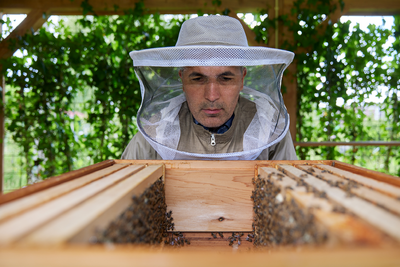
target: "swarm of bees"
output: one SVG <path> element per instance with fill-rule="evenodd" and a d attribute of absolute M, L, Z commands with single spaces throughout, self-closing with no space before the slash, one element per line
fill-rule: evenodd
<path fill-rule="evenodd" d="M 270 178 L 264 179 L 259 178 L 253 179 L 254 189 L 252 197 L 254 204 L 254 213 L 255 215 L 253 227 L 254 235 L 254 245 L 261 247 L 272 247 L 286 245 L 321 244 L 327 240 L 327 234 L 316 227 L 314 217 L 310 211 L 303 210 L 296 204 L 294 200 L 288 200 L 282 196 L 280 188 L 273 183 Z M 249 234 L 248 239 L 252 239 Z"/>
<path fill-rule="evenodd" d="M 152 244 L 160 244 L 164 240 L 165 245 L 180 246 L 185 244 L 190 244 L 190 241 L 185 239 L 182 234 L 178 232 L 174 232 L 174 227 L 172 211 L 167 212 L 167 207 L 165 199 L 165 195 L 164 184 L 161 178 L 160 178 L 139 196 L 133 196 L 131 205 L 114 221 L 110 223 L 106 229 L 102 231 L 97 231 L 94 239 L 96 243 L 111 243 Z"/>

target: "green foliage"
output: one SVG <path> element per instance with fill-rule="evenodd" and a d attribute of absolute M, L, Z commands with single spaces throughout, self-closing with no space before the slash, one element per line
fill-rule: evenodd
<path fill-rule="evenodd" d="M 145 14 L 144 2 L 139 2 L 134 9 L 126 11 L 124 16 L 97 16 L 87 1 L 82 1 L 83 16 L 78 19 L 76 24 L 61 21 L 58 26 L 50 25 L 34 34 L 22 36 L 9 45 L 19 47 L 23 57 L 12 57 L 2 62 L 8 88 L 6 100 L 7 132 L 17 146 L 21 148 L 25 173 L 24 177 L 31 181 L 48 177 L 110 158 L 118 158 L 136 131 L 135 117 L 141 101 L 140 89 L 128 52 L 155 47 L 174 46 L 181 25 L 186 18 L 165 20 L 158 14 Z M 281 16 L 273 20 L 265 16 L 265 11 L 254 15 L 259 24 L 254 29 L 258 40 L 268 43 L 271 31 L 279 23 L 288 29 L 290 36 L 281 34 L 279 38 L 283 38 L 283 48 L 296 52 L 298 95 L 298 141 L 335 141 L 400 140 L 400 53 L 400 16 L 395 17 L 395 26 L 391 31 L 370 25 L 368 32 L 362 31 L 358 25 L 351 30 L 349 23 L 331 22 L 330 18 L 335 10 L 343 7 L 343 2 L 335 2 L 328 0 L 300 0 L 295 3 L 290 16 Z M 336 148 L 328 147 L 308 148 L 304 147 L 297 150 L 300 159 L 336 159 L 400 175 L 400 150 L 396 148 Z M 385 96 L 381 106 L 386 118 L 384 123 L 375 120 L 365 112 L 373 104 L 366 101 L 372 95 Z M 390 48 L 385 45 L 390 38 L 395 38 Z M 385 159 L 373 166 L 368 164 L 378 162 L 379 157 Z M 221 1 L 213 1 L 213 6 L 219 6 Z M 387 88 L 386 95 L 383 95 L 383 88 Z"/>
<path fill-rule="evenodd" d="M 258 40 L 262 40 L 267 43 L 269 39 L 269 31 L 275 27 L 277 20 L 285 26 L 291 36 L 279 36 L 284 39 L 282 48 L 296 52 L 295 60 L 297 64 L 298 120 L 297 118 L 298 141 L 360 141 L 379 140 L 390 141 L 399 140 L 399 68 L 398 37 L 391 48 L 386 49 L 385 45 L 391 36 L 399 35 L 399 17 L 395 21 L 395 29 L 389 30 L 370 25 L 367 32 L 361 30 L 359 24 L 350 30 L 350 23 L 333 22 L 329 19 L 338 7 L 338 3 L 328 0 L 297 0 L 291 12 L 291 16 L 280 16 L 274 20 L 266 18 L 254 29 Z M 398 148 L 389 148 L 386 154 L 384 166 L 374 166 L 370 164 L 371 158 L 362 156 L 371 154 L 371 148 L 349 148 L 321 147 L 316 148 L 308 147 L 302 147 L 297 150 L 299 158 L 304 159 L 316 158 L 327 159 L 337 159 L 364 166 L 369 166 L 378 170 L 400 174 L 400 169 L 395 162 L 400 163 Z M 388 94 L 380 108 L 385 111 L 387 119 L 378 130 L 376 125 L 368 124 L 374 120 L 365 113 L 369 107 L 377 104 L 366 101 L 371 96 L 382 96 L 381 92 L 384 87 L 388 87 Z M 386 62 L 389 54 L 394 60 Z M 392 159 L 392 167 L 389 169 L 389 159 Z M 341 9 L 344 3 L 339 2 Z"/>
<path fill-rule="evenodd" d="M 2 62 L 5 72 L 7 85 L 11 86 L 7 93 L 6 114 L 8 118 L 7 130 L 15 142 L 22 147 L 27 177 L 32 181 L 48 177 L 75 169 L 84 161 L 85 165 L 95 163 L 110 158 L 120 158 L 122 152 L 136 131 L 134 119 L 141 102 L 140 88 L 129 55 L 130 51 L 156 47 L 171 46 L 175 44 L 183 20 L 171 19 L 168 23 L 162 20 L 158 14 L 150 15 L 144 14 L 143 2 L 139 2 L 133 10 L 129 10 L 122 16 L 85 16 L 77 21 L 76 32 L 62 22 L 52 31 L 42 28 L 36 34 L 22 36 L 10 46 L 18 46 L 23 55 L 22 57 L 12 57 Z M 85 13 L 91 13 L 90 6 L 85 6 Z M 85 102 L 77 104 L 77 98 Z M 85 98 L 89 90 L 91 95 Z"/>

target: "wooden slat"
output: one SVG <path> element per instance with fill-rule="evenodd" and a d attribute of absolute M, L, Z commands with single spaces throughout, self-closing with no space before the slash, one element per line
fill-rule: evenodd
<path fill-rule="evenodd" d="M 216 267 L 226 266 L 233 267 L 260 267 L 264 266 L 307 267 L 335 266 L 346 267 L 360 266 L 364 267 L 383 266 L 400 266 L 400 260 L 399 247 L 379 248 L 365 248 L 326 249 L 318 248 L 308 249 L 304 248 L 271 250 L 266 251 L 262 250 L 249 253 L 232 253 L 232 251 L 222 252 L 213 250 L 209 251 L 188 251 L 182 254 L 180 249 L 174 249 L 161 251 L 149 248 L 141 248 L 129 246 L 116 246 L 112 250 L 109 246 L 85 247 L 79 246 L 67 248 L 50 249 L 27 248 L 23 249 L 9 248 L 0 250 L 0 257 L 2 266 L 49 267 L 63 267 L 68 266 L 81 267 L 95 267 L 112 266 L 125 267 L 140 266 L 195 267 L 199 266 Z"/>
<path fill-rule="evenodd" d="M 0 206 L 0 223 L 9 217 L 14 216 L 24 211 L 61 196 L 76 189 L 96 180 L 113 173 L 128 166 L 130 164 L 116 164 L 109 167 L 103 169 L 81 177 L 58 185 L 38 192 L 5 204 Z"/>
<path fill-rule="evenodd" d="M 351 243 L 356 244 L 358 243 L 374 245 L 381 244 L 385 241 L 383 235 L 381 234 L 373 228 L 354 217 L 348 214 L 344 214 L 333 212 L 334 205 L 326 199 L 315 197 L 313 192 L 307 192 L 305 186 L 297 186 L 297 182 L 285 175 L 279 179 L 274 175 L 269 175 L 272 173 L 277 173 L 277 169 L 264 167 L 259 169 L 260 176 L 265 179 L 268 175 L 275 185 L 280 187 L 282 194 L 286 195 L 286 197 L 293 198 L 300 207 L 307 209 L 312 209 L 316 219 L 324 228 L 329 230 L 329 244 L 332 245 L 338 242 L 347 244 Z M 286 190 L 285 187 L 290 187 L 292 190 Z"/>
<path fill-rule="evenodd" d="M 347 197 L 346 192 L 336 187 L 331 187 L 328 183 L 310 175 L 306 178 L 304 178 L 304 182 L 310 185 L 320 191 L 324 191 L 329 199 L 341 205 L 370 224 L 376 227 L 385 233 L 399 241 L 400 241 L 400 218 L 362 199 L 355 197 Z M 289 165 L 277 165 L 277 168 L 284 171 L 284 173 L 293 178 L 299 179 L 301 174 L 305 174 L 301 170 Z"/>
<path fill-rule="evenodd" d="M 371 189 L 361 185 L 356 188 L 350 188 L 350 192 L 364 199 L 377 204 L 384 207 L 389 210 L 398 215 L 400 215 L 400 201 L 386 195 L 377 191 Z M 340 182 L 349 182 L 341 177 L 328 173 L 327 172 L 323 173 L 321 169 L 313 168 L 314 172 L 312 172 L 313 177 L 318 175 L 317 179 L 319 178 L 325 181 Z M 307 170 L 311 165 L 296 165 L 296 167 L 302 170 Z"/>
<path fill-rule="evenodd" d="M 371 170 L 339 161 L 333 161 L 332 164 L 327 164 L 333 166 L 337 168 L 352 172 L 352 173 L 359 174 L 363 176 L 368 177 L 373 179 L 400 187 L 400 177 L 398 177 L 383 173 L 377 171 Z"/>
<path fill-rule="evenodd" d="M 159 178 L 162 176 L 163 165 L 152 165 L 132 175 L 116 185 L 108 189 L 71 210 L 22 239 L 20 243 L 26 245 L 32 244 L 37 245 L 59 245 L 64 244 L 69 241 L 76 242 L 84 242 L 88 243 L 95 232 L 95 229 L 103 229 L 132 203 L 131 198 L 134 195 L 139 195 Z"/>
<path fill-rule="evenodd" d="M 26 187 L 0 196 L 0 205 L 11 201 L 37 192 L 51 187 L 65 182 L 102 169 L 110 166 L 115 164 L 114 160 L 108 160 L 98 163 L 76 170 L 57 176 L 46 179 L 46 180 Z"/>
<path fill-rule="evenodd" d="M 253 213 L 253 205 L 250 197 L 252 193 L 253 186 L 251 181 L 254 176 L 254 169 L 245 170 L 237 169 L 167 169 L 165 185 L 167 208 L 173 211 L 172 215 L 174 219 L 176 231 L 209 231 L 213 232 L 224 231 L 252 231 Z M 219 218 L 223 219 L 221 222 Z"/>
<path fill-rule="evenodd" d="M 363 185 L 374 189 L 387 194 L 395 198 L 399 198 L 400 200 L 400 188 L 389 184 L 372 179 L 356 174 L 327 165 L 319 164 L 317 164 L 313 166 L 315 166 L 321 169 L 330 171 L 332 173 L 345 178 L 351 180 L 355 181 Z"/>
<path fill-rule="evenodd" d="M 16 217 L 10 219 L 0 224 L 0 245 L 9 244 L 16 241 L 37 228 L 86 200 L 90 198 L 142 168 L 144 166 L 137 165 L 133 166 L 129 166 L 119 171 L 71 192 L 22 214 Z"/>

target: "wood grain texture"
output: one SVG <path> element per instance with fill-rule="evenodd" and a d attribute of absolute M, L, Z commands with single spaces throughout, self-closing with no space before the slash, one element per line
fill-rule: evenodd
<path fill-rule="evenodd" d="M 165 182 L 166 198 L 168 209 L 172 210 L 172 215 L 174 219 L 176 231 L 210 231 L 214 232 L 223 231 L 252 231 L 253 213 L 253 204 L 250 197 L 253 189 L 252 180 L 254 173 L 254 169 L 203 169 L 199 170 L 193 169 L 167 169 Z"/>
<path fill-rule="evenodd" d="M 0 205 L 11 201 L 40 191 L 51 187 L 65 182 L 102 169 L 110 166 L 115 164 L 114 160 L 107 160 L 102 162 L 98 163 L 73 171 L 57 176 L 49 178 L 41 182 L 33 184 L 28 186 L 0 196 Z"/>
<path fill-rule="evenodd" d="M 400 216 L 400 201 L 389 196 L 364 186 L 360 185 L 356 188 L 350 188 L 349 191 L 353 194 L 366 200 L 383 207 L 392 212 Z M 313 168 L 314 172 L 312 172 L 312 175 L 325 181 L 338 182 L 345 182 L 349 181 L 345 179 L 336 175 L 325 172 L 322 170 L 317 168 Z M 302 170 L 307 170 L 311 165 L 296 165 L 296 167 Z"/>
<path fill-rule="evenodd" d="M 378 245 L 382 244 L 387 241 L 385 237 L 380 232 L 351 215 L 333 212 L 334 206 L 329 200 L 317 197 L 311 192 L 307 192 L 305 186 L 298 186 L 296 181 L 283 174 L 285 176 L 280 179 L 277 176 L 269 174 L 278 172 L 276 169 L 263 167 L 259 171 L 260 175 L 264 180 L 268 177 L 280 188 L 283 195 L 284 196 L 289 199 L 294 199 L 299 206 L 307 210 L 311 210 L 320 226 L 320 228 L 329 231 L 328 240 L 329 245 L 349 244 Z M 288 187 L 292 189 L 285 189 Z"/>
<path fill-rule="evenodd" d="M 346 192 L 336 187 L 332 187 L 326 182 L 310 175 L 302 180 L 306 183 L 310 185 L 321 192 L 325 192 L 328 198 L 344 207 L 348 210 L 367 222 L 398 241 L 400 241 L 400 217 L 394 215 L 387 211 L 382 209 L 375 205 L 357 197 L 348 197 Z M 304 172 L 294 166 L 286 165 L 277 165 L 278 169 L 284 171 L 284 173 L 290 177 L 299 178 Z"/>
<path fill-rule="evenodd" d="M 81 177 L 78 179 L 71 180 L 44 190 L 38 192 L 2 205 L 0 207 L 0 223 L 9 217 L 14 216 L 24 211 L 61 196 L 76 189 L 96 180 L 113 173 L 130 165 L 128 164 L 116 164 L 109 167 L 103 169 Z"/>
<path fill-rule="evenodd" d="M 119 183 L 92 198 L 73 209 L 69 211 L 37 230 L 22 239 L 19 243 L 25 245 L 60 245 L 65 244 L 69 241 L 73 242 L 86 243 L 90 242 L 90 238 L 94 235 L 96 229 L 103 229 L 132 203 L 131 199 L 133 195 L 139 195 L 143 193 L 145 189 L 151 185 L 162 176 L 162 165 L 152 165 L 143 169 L 138 169 L 138 172 L 125 179 Z"/>
<path fill-rule="evenodd" d="M 74 246 L 69 248 L 51 249 L 23 249 L 9 248 L 0 250 L 1 266 L 48 267 L 63 267 L 68 266 L 81 267 L 104 267 L 109 266 L 128 267 L 137 266 L 194 267 L 200 266 L 215 267 L 229 266 L 234 267 L 252 266 L 257 267 L 273 266 L 290 267 L 319 267 L 323 266 L 330 267 L 353 267 L 358 266 L 367 267 L 386 266 L 390 267 L 400 266 L 400 260 L 399 247 L 381 248 L 344 248 L 340 249 L 322 248 L 285 249 L 237 253 L 230 251 L 223 252 L 217 251 L 213 248 L 207 251 L 188 251 L 184 252 L 179 249 L 163 250 L 152 248 L 128 246 L 100 246 L 92 247 Z"/>
<path fill-rule="evenodd" d="M 372 188 L 381 192 L 389 195 L 395 198 L 400 198 L 400 187 L 397 187 L 389 184 L 365 177 L 364 176 L 340 169 L 331 166 L 319 164 L 317 164 L 313 165 L 323 170 L 327 170 L 334 174 L 342 177 L 346 179 L 352 180 L 361 184 L 368 187 Z"/>
<path fill-rule="evenodd" d="M 143 166 L 138 165 L 133 166 L 129 166 L 102 179 L 93 182 L 87 185 L 62 196 L 24 213 L 14 218 L 7 220 L 0 225 L 0 245 L 11 244 L 37 228 L 86 200 L 125 178 L 135 172 Z"/>
<path fill-rule="evenodd" d="M 339 161 L 333 161 L 334 165 L 330 164 L 327 164 L 333 166 L 336 168 L 352 172 L 352 173 L 359 174 L 366 177 L 383 182 L 394 185 L 398 187 L 400 187 L 400 177 L 398 177 L 383 173 L 377 171 L 371 170 Z"/>

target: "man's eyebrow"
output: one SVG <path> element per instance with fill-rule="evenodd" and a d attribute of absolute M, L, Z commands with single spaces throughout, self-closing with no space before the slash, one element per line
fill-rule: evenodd
<path fill-rule="evenodd" d="M 198 72 L 194 72 L 190 73 L 188 77 L 197 77 L 202 76 L 200 77 L 207 76 L 203 74 Z M 235 74 L 234 73 L 230 71 L 226 71 L 226 72 L 221 73 L 216 76 L 235 76 Z"/>
<path fill-rule="evenodd" d="M 204 76 L 204 74 L 197 72 L 193 72 L 189 74 L 189 77 L 193 77 Z"/>
<path fill-rule="evenodd" d="M 224 72 L 218 75 L 219 76 L 235 76 L 235 74 L 230 71 L 225 71 L 227 72 Z"/>

